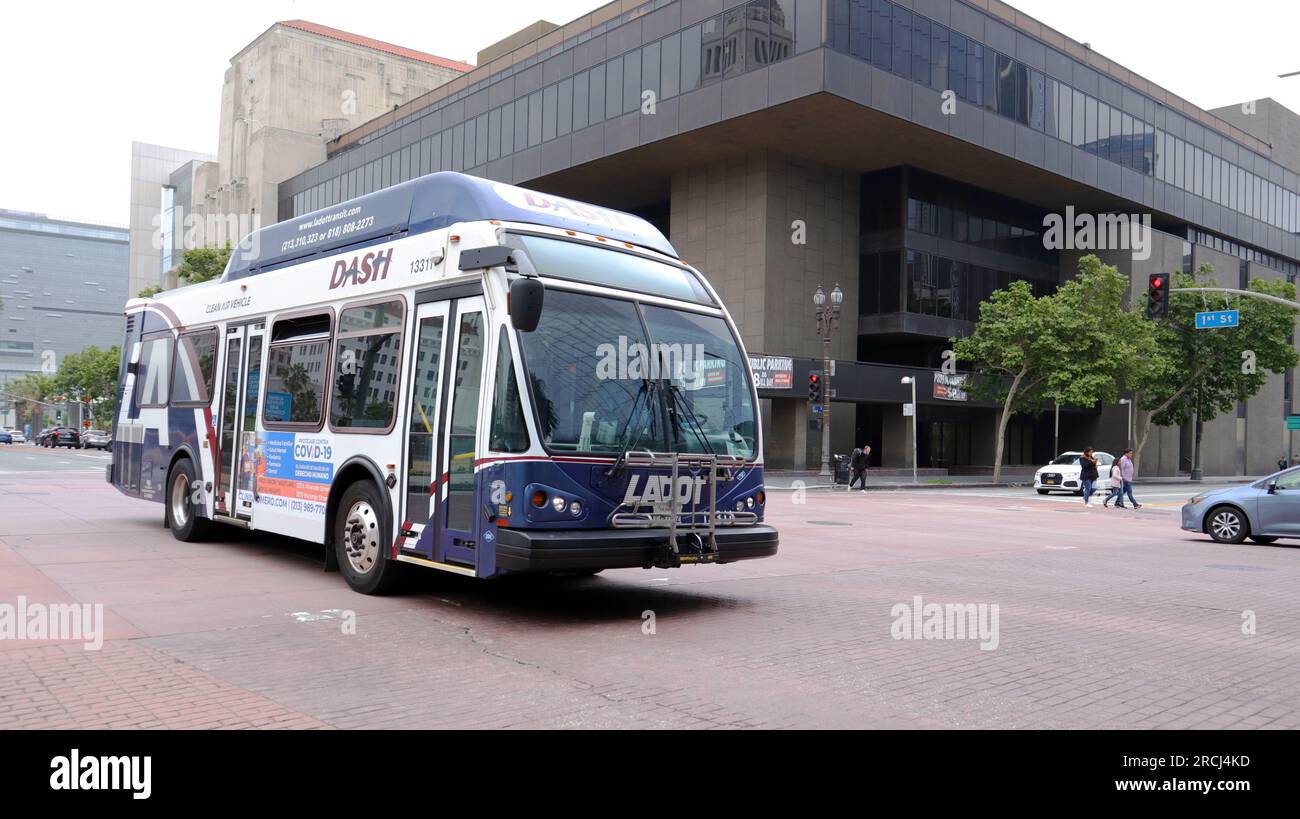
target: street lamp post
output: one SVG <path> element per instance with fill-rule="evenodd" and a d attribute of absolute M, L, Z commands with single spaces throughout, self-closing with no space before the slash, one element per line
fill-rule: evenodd
<path fill-rule="evenodd" d="M 905 376 L 900 381 L 901 384 L 911 386 L 911 405 L 912 409 L 911 424 L 912 428 L 911 432 L 912 442 L 912 460 L 913 484 L 919 483 L 917 473 L 917 415 L 916 392 L 916 378 L 909 376 Z"/>
<path fill-rule="evenodd" d="M 1059 444 L 1059 412 L 1060 408 L 1059 401 L 1059 397 L 1054 397 L 1054 438 L 1053 457 L 1060 453 Z"/>
<path fill-rule="evenodd" d="M 830 462 L 830 428 L 829 407 L 831 386 L 830 357 L 831 332 L 837 328 L 840 310 L 844 295 L 837 283 L 829 295 L 829 305 L 827 295 L 819 283 L 813 297 L 818 331 L 823 343 L 823 365 L 821 399 L 822 446 L 820 475 L 825 476 L 832 476 Z"/>
<path fill-rule="evenodd" d="M 1127 409 L 1126 444 L 1127 449 L 1132 447 L 1132 434 L 1133 430 L 1132 413 L 1132 403 L 1131 399 L 1125 398 L 1121 398 L 1118 402 L 1122 405 L 1126 405 Z"/>

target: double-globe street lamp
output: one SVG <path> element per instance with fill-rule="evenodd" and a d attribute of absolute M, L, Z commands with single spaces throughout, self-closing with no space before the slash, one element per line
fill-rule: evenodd
<path fill-rule="evenodd" d="M 818 332 L 823 342 L 823 366 L 820 398 L 822 433 L 821 476 L 832 476 L 830 461 L 830 427 L 829 406 L 831 385 L 830 354 L 831 332 L 838 327 L 839 314 L 844 295 L 837 283 L 829 294 L 829 305 L 827 294 L 819 284 L 813 296 Z"/>

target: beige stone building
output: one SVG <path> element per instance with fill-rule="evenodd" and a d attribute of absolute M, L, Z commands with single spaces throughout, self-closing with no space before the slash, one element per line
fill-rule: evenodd
<path fill-rule="evenodd" d="M 215 157 L 159 148 L 153 152 L 176 156 L 175 167 L 143 178 L 133 172 L 131 235 L 133 264 L 128 292 L 132 295 L 153 284 L 174 285 L 164 277 L 189 247 L 237 242 L 257 225 L 276 221 L 278 184 L 326 159 L 326 142 L 473 69 L 471 65 L 302 20 L 276 22 L 232 57 L 223 79 L 220 126 Z"/>

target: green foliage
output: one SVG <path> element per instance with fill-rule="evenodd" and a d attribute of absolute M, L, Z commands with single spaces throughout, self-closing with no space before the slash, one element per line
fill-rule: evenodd
<path fill-rule="evenodd" d="M 999 480 L 1007 425 L 1012 414 L 1038 412 L 1047 398 L 1085 407 L 1117 398 L 1118 385 L 1131 378 L 1141 365 L 1141 354 L 1152 344 L 1153 330 L 1142 318 L 1124 306 L 1129 280 L 1091 254 L 1080 259 L 1078 276 L 1066 281 L 1050 296 L 1034 297 L 1028 283 L 1018 280 L 980 305 L 980 318 L 972 335 L 954 341 L 955 359 L 972 364 L 985 378 L 975 379 L 970 389 L 978 397 L 1002 404 L 995 451 L 994 480 Z"/>
<path fill-rule="evenodd" d="M 91 399 L 91 405 L 97 421 L 100 425 L 115 414 L 117 383 L 120 355 L 120 348 L 116 345 L 106 350 L 102 350 L 96 346 L 90 346 L 79 352 L 65 356 L 53 380 L 56 392 L 74 400 Z"/>
<path fill-rule="evenodd" d="M 232 245 L 228 243 L 223 247 L 200 247 L 184 251 L 181 263 L 174 270 L 179 280 L 185 284 L 195 284 L 217 278 L 223 273 L 233 250 Z"/>
<path fill-rule="evenodd" d="M 48 402 L 56 392 L 56 387 L 54 377 L 38 373 L 31 373 L 3 384 L 3 391 L 6 397 L 17 402 L 17 418 L 16 423 L 19 428 L 28 423 L 32 425 L 34 433 L 42 427 L 43 407 L 39 402 Z"/>
<path fill-rule="evenodd" d="M 1295 331 L 1296 311 L 1291 307 L 1260 299 L 1231 294 L 1171 293 L 1169 317 L 1153 325 L 1154 338 L 1145 363 L 1132 380 L 1139 408 L 1147 413 L 1138 448 L 1140 454 L 1152 424 L 1177 426 L 1188 422 L 1198 407 L 1200 420 L 1208 421 L 1256 395 L 1271 375 L 1296 367 L 1299 359 L 1288 337 Z M 1219 308 L 1240 310 L 1239 327 L 1208 330 L 1195 330 L 1195 313 Z M 1203 265 L 1192 275 L 1177 272 L 1170 277 L 1173 288 L 1216 286 L 1213 266 Z M 1294 301 L 1296 286 L 1285 281 L 1253 279 L 1246 289 Z"/>
<path fill-rule="evenodd" d="M 137 296 L 139 298 L 149 298 L 163 291 L 162 285 L 150 285 L 139 292 Z"/>

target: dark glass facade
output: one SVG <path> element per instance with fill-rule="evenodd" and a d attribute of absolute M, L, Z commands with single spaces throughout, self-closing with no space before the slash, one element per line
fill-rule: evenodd
<path fill-rule="evenodd" d="M 646 90 L 664 101 L 824 45 L 939 92 L 951 90 L 962 104 L 981 108 L 1108 161 L 1284 231 L 1300 235 L 1300 197 L 1295 176 L 1248 147 L 1232 142 L 1110 77 L 1098 75 L 1096 93 L 1077 88 L 1075 61 L 1048 46 L 1043 71 L 939 22 L 885 0 L 759 0 L 737 4 L 712 17 L 630 49 L 605 44 L 608 57 L 516 95 L 512 78 L 580 47 L 593 38 L 627 31 L 627 24 L 676 0 L 652 0 L 515 64 L 499 70 L 364 137 L 317 168 L 283 184 L 280 218 L 305 213 L 440 169 L 485 172 L 487 163 L 639 110 Z M 475 101 L 484 90 L 508 91 L 513 98 L 487 107 Z"/>
<path fill-rule="evenodd" d="M 1145 120 L 1143 116 L 1072 87 L 1068 80 L 1037 70 L 926 17 L 885 0 L 828 0 L 828 47 L 941 92 L 949 89 L 964 103 L 983 108 L 1117 164 L 1168 183 L 1290 233 L 1300 232 L 1300 194 L 1208 151 Z M 1249 163 L 1257 169 L 1271 163 L 1262 156 L 1248 152 Z"/>
<path fill-rule="evenodd" d="M 713 17 L 616 56 L 453 125 L 425 134 L 426 123 L 436 122 L 435 115 L 476 92 L 507 79 L 540 60 L 552 57 L 632 18 L 625 15 L 490 77 L 376 132 L 326 162 L 332 178 L 293 193 L 289 210 L 299 215 L 420 176 L 442 170 L 468 171 L 505 156 L 639 110 L 651 91 L 656 103 L 786 59 L 822 45 L 821 0 L 750 0 Z M 413 142 L 359 165 L 348 155 L 403 128 Z M 649 10 L 667 3 L 651 3 L 641 8 Z"/>
<path fill-rule="evenodd" d="M 1057 253 L 1044 248 L 1041 235 L 1043 211 L 1023 203 L 912 168 L 898 168 L 863 176 L 859 311 L 861 317 L 898 313 L 909 313 L 965 322 L 977 321 L 980 303 L 1013 280 L 1028 280 L 1036 296 L 1052 293 L 1057 285 Z M 962 330 L 958 324 L 947 329 Z"/>

